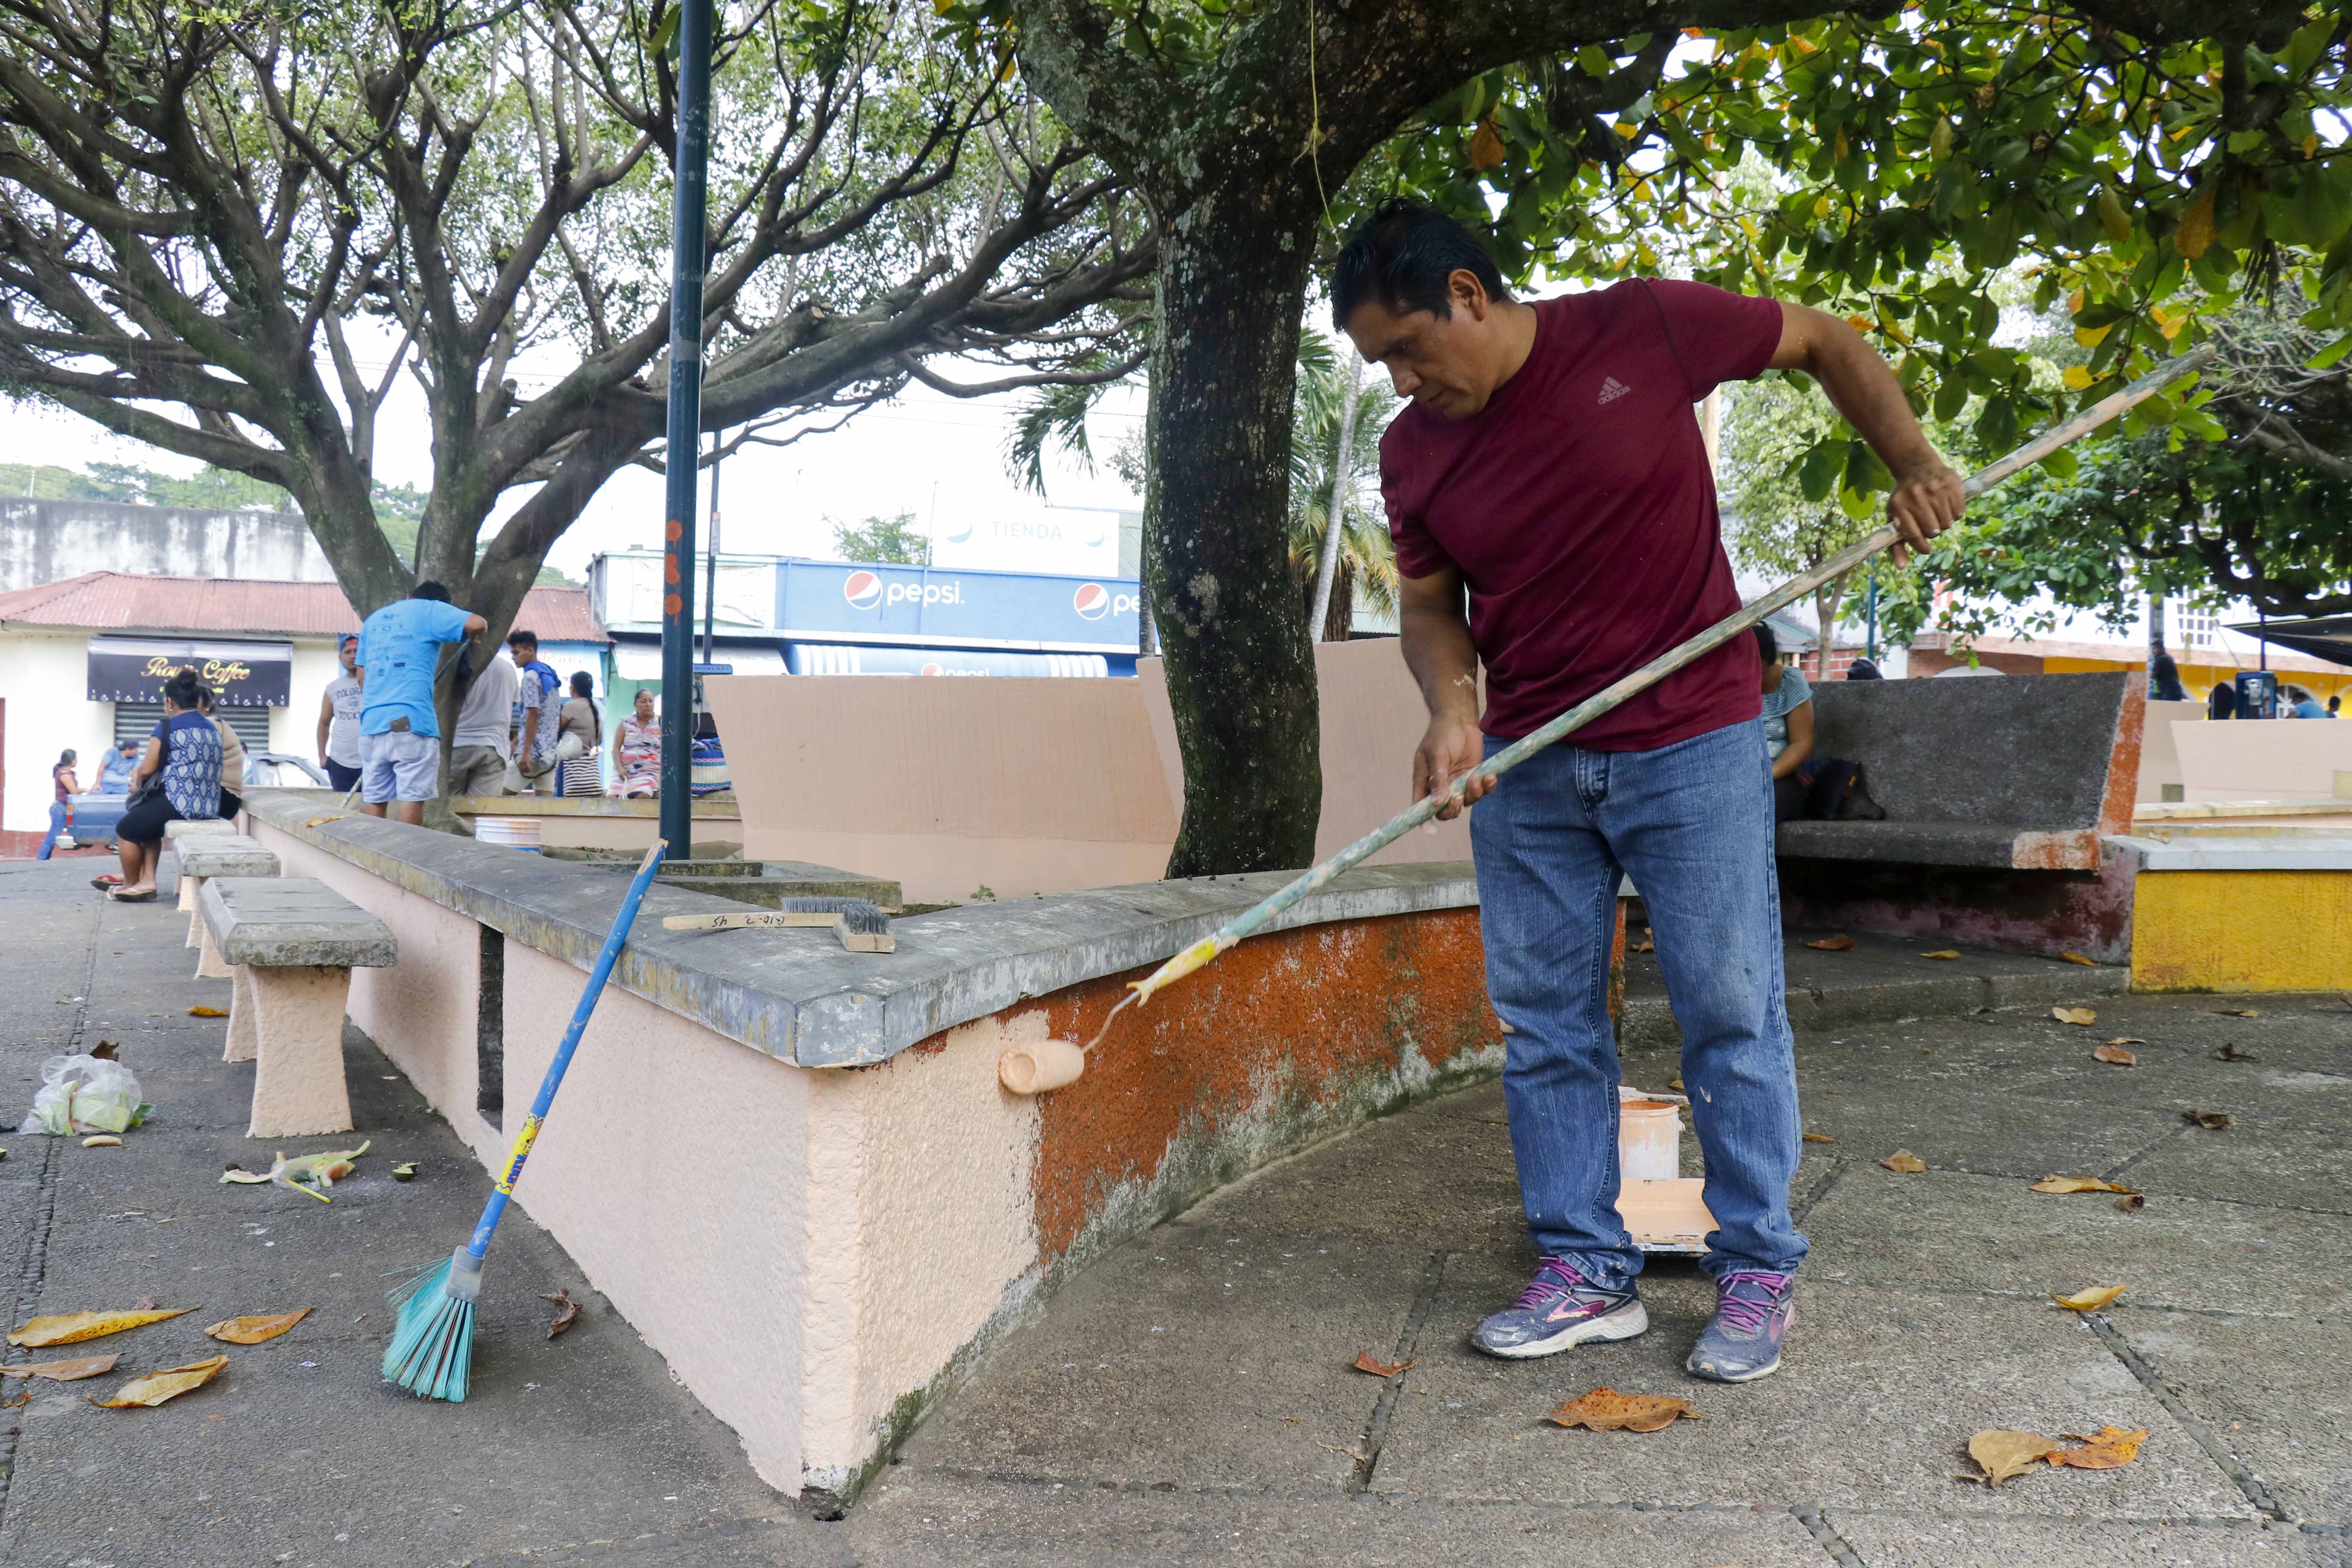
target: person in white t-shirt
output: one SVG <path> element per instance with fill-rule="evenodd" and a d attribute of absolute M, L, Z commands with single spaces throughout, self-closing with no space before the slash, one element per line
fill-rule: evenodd
<path fill-rule="evenodd" d="M 503 647 L 476 679 L 460 709 L 452 740 L 449 785 L 451 796 L 505 795 L 506 777 L 511 754 L 510 717 L 520 686 L 520 673 Z"/>
<path fill-rule="evenodd" d="M 363 686 L 357 665 L 358 635 L 345 633 L 339 640 L 340 672 L 326 687 L 320 711 L 317 740 L 319 759 L 328 773 L 330 787 L 348 794 L 359 782 L 361 768 L 359 733 Z"/>

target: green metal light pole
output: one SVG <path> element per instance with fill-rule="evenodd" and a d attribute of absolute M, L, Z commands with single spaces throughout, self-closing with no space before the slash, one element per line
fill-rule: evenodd
<path fill-rule="evenodd" d="M 667 479 L 664 574 L 659 833 L 673 858 L 686 858 L 691 847 L 691 748 L 694 736 L 693 578 L 699 440 L 712 0 L 680 0 L 677 38 L 677 141 L 676 149 L 666 459 Z"/>

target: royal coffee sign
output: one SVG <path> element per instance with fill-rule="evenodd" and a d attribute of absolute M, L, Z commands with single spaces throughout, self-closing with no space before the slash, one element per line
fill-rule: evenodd
<path fill-rule="evenodd" d="M 193 669 L 222 706 L 285 706 L 289 701 L 291 644 L 282 642 L 224 642 L 102 637 L 90 638 L 88 654 L 88 697 L 96 701 L 161 703 L 165 684 L 180 668 Z"/>

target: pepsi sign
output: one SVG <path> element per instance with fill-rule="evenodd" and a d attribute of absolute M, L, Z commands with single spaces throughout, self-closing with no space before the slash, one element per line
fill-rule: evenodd
<path fill-rule="evenodd" d="M 785 639 L 908 647 L 991 648 L 1046 653 L 1132 654 L 1139 633 L 1139 584 L 1124 580 L 888 564 L 786 561 L 778 566 L 776 632 Z"/>

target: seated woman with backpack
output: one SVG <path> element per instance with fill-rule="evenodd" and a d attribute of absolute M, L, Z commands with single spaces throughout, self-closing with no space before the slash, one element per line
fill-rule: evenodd
<path fill-rule="evenodd" d="M 1762 658 L 1762 714 L 1770 761 L 1776 824 L 1797 820 L 1883 820 L 1886 813 L 1868 795 L 1860 763 L 1815 755 L 1815 711 L 1810 685 L 1800 669 L 1780 663 L 1776 637 L 1768 624 L 1759 623 L 1753 628 Z"/>
<path fill-rule="evenodd" d="M 208 820 L 218 816 L 223 756 L 219 728 L 200 710 L 201 684 L 194 671 L 182 668 L 163 685 L 164 718 L 151 735 L 132 776 L 131 800 L 116 828 L 121 871 L 121 884 L 106 889 L 110 899 L 127 902 L 152 902 L 156 895 L 155 878 L 165 824 L 176 820 Z"/>

